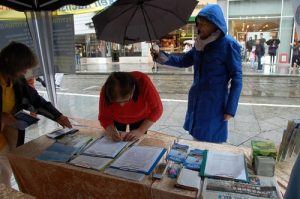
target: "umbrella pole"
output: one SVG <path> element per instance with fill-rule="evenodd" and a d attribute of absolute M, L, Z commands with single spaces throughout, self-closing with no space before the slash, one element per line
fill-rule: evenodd
<path fill-rule="evenodd" d="M 142 12 L 143 16 L 146 26 L 147 31 L 149 38 L 151 46 L 152 49 L 153 47 L 152 41 L 151 37 L 148 25 L 145 14 L 145 10 L 144 9 L 143 4 L 140 5 Z"/>

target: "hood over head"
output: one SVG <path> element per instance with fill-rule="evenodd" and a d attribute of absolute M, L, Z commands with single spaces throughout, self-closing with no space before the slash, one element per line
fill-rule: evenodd
<path fill-rule="evenodd" d="M 198 14 L 196 18 L 199 17 L 203 17 L 207 19 L 209 21 L 216 25 L 225 36 L 227 33 L 227 28 L 224 16 L 222 10 L 220 6 L 216 4 L 210 4 L 206 6 L 198 13 Z"/>

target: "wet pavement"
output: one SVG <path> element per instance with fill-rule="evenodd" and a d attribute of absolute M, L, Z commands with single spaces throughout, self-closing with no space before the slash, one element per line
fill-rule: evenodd
<path fill-rule="evenodd" d="M 137 70 L 142 71 L 148 74 L 154 83 L 162 99 L 164 108 L 164 112 L 161 118 L 151 129 L 157 131 L 182 138 L 189 139 L 193 138 L 182 127 L 184 121 L 187 104 L 187 94 L 193 78 L 193 73 L 192 68 L 184 69 L 180 69 L 164 66 L 159 66 L 158 72 L 152 73 L 152 64 L 112 64 L 108 65 L 92 65 L 86 66 L 86 70 L 77 71 L 77 74 L 65 75 L 60 88 L 57 91 L 59 109 L 66 115 L 74 118 L 97 119 L 98 111 L 99 89 L 106 79 L 109 73 L 113 71 L 130 71 Z M 287 65 L 283 65 L 273 66 L 272 72 L 270 72 L 270 66 L 266 65 L 263 71 L 254 71 L 248 64 L 244 64 L 244 71 L 243 88 L 238 109 L 235 117 L 229 123 L 229 127 L 228 144 L 250 146 L 251 139 L 262 140 L 273 140 L 277 145 L 280 143 L 283 131 L 286 127 L 288 120 L 300 118 L 300 79 L 298 69 L 291 70 Z M 57 127 L 56 124 L 48 120 L 42 119 L 38 125 L 30 128 L 26 135 L 27 140 L 33 139 L 48 132 Z M 37 84 L 37 90 L 46 97 L 46 93 L 44 88 Z"/>

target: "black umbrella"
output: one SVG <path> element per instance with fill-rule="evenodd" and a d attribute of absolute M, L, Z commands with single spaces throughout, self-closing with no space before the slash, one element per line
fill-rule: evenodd
<path fill-rule="evenodd" d="M 270 39 L 266 42 L 268 46 L 269 45 L 271 45 L 274 41 L 277 46 L 280 42 L 280 40 L 278 39 Z"/>
<path fill-rule="evenodd" d="M 122 44 L 128 44 L 145 41 L 157 40 L 174 30 L 179 28 L 187 23 L 187 21 L 198 2 L 195 0 L 118 0 L 109 7 L 96 15 L 92 18 L 98 39 Z"/>
<path fill-rule="evenodd" d="M 92 3 L 96 1 L 97 0 L 25 0 L 27 1 L 21 0 L 2 0 L 1 2 L 0 0 L 0 4 L 11 8 L 18 11 L 53 11 L 63 6 L 71 4 L 81 6 L 87 5 Z"/>

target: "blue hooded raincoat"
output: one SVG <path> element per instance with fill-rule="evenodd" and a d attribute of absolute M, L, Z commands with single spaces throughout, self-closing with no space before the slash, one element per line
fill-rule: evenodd
<path fill-rule="evenodd" d="M 194 47 L 188 52 L 181 56 L 171 55 L 164 53 L 168 58 L 163 64 L 179 67 L 188 67 L 194 64 L 194 80 L 189 92 L 188 105 L 184 126 L 185 130 L 189 131 L 192 136 L 198 140 L 212 142 L 226 142 L 228 133 L 227 128 L 228 122 L 224 120 L 224 114 L 228 114 L 234 116 L 236 112 L 242 87 L 242 71 L 240 47 L 238 43 L 231 37 L 227 35 L 227 29 L 222 10 L 218 5 L 208 5 L 201 10 L 198 15 L 204 17 L 218 27 L 222 33 L 222 36 L 216 40 L 206 45 L 203 51 L 197 51 Z"/>

